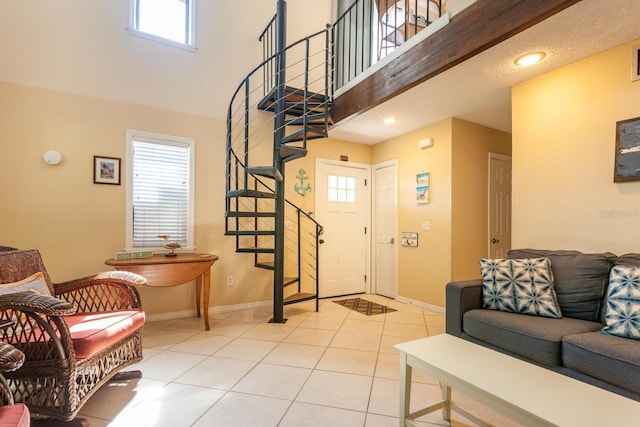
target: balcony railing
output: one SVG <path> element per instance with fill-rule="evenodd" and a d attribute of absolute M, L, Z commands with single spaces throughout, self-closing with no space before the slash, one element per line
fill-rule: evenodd
<path fill-rule="evenodd" d="M 342 13 L 341 13 L 332 28 L 334 71 L 334 89 L 337 90 L 355 78 L 373 65 L 393 52 L 410 39 L 418 34 L 436 21 L 447 12 L 447 0 L 357 0 Z"/>

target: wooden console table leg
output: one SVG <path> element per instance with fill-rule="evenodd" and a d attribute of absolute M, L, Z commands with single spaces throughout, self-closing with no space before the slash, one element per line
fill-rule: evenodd
<path fill-rule="evenodd" d="M 197 317 L 201 317 L 201 302 L 202 282 L 202 276 L 198 276 L 195 280 L 196 280 L 196 303 Z"/>
<path fill-rule="evenodd" d="M 209 317 L 208 313 L 210 294 L 210 269 L 208 269 L 203 273 L 204 279 L 204 301 L 203 314 L 205 322 L 205 327 L 206 331 L 210 331 L 209 321 Z"/>

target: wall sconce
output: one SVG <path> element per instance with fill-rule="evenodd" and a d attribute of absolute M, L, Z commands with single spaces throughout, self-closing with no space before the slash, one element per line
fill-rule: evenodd
<path fill-rule="evenodd" d="M 424 149 L 432 147 L 434 143 L 434 139 L 432 137 L 428 137 L 430 138 L 423 139 L 419 141 L 419 147 L 420 149 Z"/>
<path fill-rule="evenodd" d="M 62 158 L 61 154 L 56 151 L 51 150 L 44 153 L 43 158 L 46 163 L 50 165 L 56 165 L 60 163 L 62 159 Z"/>

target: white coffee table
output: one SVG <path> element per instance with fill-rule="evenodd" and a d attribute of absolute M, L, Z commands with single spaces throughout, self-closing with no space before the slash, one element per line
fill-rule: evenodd
<path fill-rule="evenodd" d="M 452 388 L 526 426 L 577 426 L 581 427 L 626 426 L 640 426 L 640 402 L 635 401 L 568 377 L 447 334 L 443 334 L 394 345 L 400 352 L 400 426 L 416 426 L 413 420 L 428 413 L 442 409 L 444 420 L 449 420 L 452 409 L 480 426 L 491 426 L 463 409 L 450 399 Z M 412 367 L 441 382 L 443 401 L 410 414 L 410 402 Z"/>

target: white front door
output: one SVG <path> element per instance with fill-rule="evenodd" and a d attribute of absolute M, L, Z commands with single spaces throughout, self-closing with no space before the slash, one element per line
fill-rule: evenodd
<path fill-rule="evenodd" d="M 512 174 L 511 157 L 492 153 L 489 153 L 489 221 L 488 250 L 490 258 L 505 258 L 511 247 L 511 220 L 512 198 Z"/>
<path fill-rule="evenodd" d="M 397 295 L 397 258 L 398 254 L 397 217 L 397 160 L 380 164 L 374 166 L 374 182 L 373 186 L 374 208 L 373 214 L 375 239 L 374 251 L 374 266 L 373 271 L 374 275 L 375 293 L 394 299 Z"/>
<path fill-rule="evenodd" d="M 366 185 L 370 172 L 369 166 L 317 159 L 316 164 L 316 219 L 323 227 L 323 233 L 320 237 L 319 258 L 319 297 L 326 297 L 366 292 L 369 248 L 368 241 L 368 225 L 369 197 Z"/>

